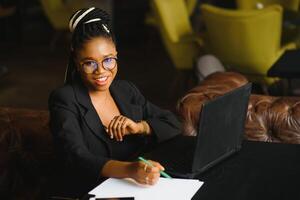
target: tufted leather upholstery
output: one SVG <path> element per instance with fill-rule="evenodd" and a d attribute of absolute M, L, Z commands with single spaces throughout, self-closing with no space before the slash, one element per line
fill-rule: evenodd
<path fill-rule="evenodd" d="M 42 191 L 49 186 L 50 177 L 56 176 L 57 171 L 54 160 L 55 159 L 50 131 L 48 125 L 49 118 L 48 111 L 44 110 L 36 110 L 13 108 L 0 108 L 0 191 L 0 199 L 45 199 L 45 194 L 50 191 Z"/>
<path fill-rule="evenodd" d="M 252 94 L 250 97 L 245 128 L 245 139 L 252 140 L 270 142 L 276 142 L 300 144 L 300 97 L 276 97 L 264 95 L 258 95 Z M 183 133 L 187 135 L 195 135 L 202 104 L 207 101 L 234 89 L 248 82 L 244 76 L 240 74 L 232 72 L 217 72 L 207 77 L 200 85 L 193 88 L 184 96 L 178 101 L 177 110 L 183 121 Z"/>

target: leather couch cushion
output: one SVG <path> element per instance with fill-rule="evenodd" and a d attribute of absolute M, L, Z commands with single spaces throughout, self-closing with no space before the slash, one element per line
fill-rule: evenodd
<path fill-rule="evenodd" d="M 277 97 L 265 95 L 259 95 L 251 94 L 249 102 L 245 128 L 245 138 L 251 140 L 269 142 L 275 142 L 300 144 L 300 97 Z M 219 72 L 210 75 L 199 85 L 188 91 L 186 95 L 181 98 L 177 106 L 177 110 L 182 119 L 183 125 L 183 134 L 188 135 L 195 135 L 197 129 L 199 117 L 203 103 L 234 89 L 248 82 L 244 76 L 238 73 L 230 72 Z"/>
<path fill-rule="evenodd" d="M 22 199 L 26 199 L 26 194 L 31 195 L 27 198 L 35 198 L 31 196 L 40 194 L 38 190 L 41 190 L 42 186 L 47 184 L 48 178 L 52 176 L 53 170 L 55 170 L 54 159 L 55 159 L 53 149 L 52 140 L 48 124 L 49 118 L 48 111 L 13 108 L 0 108 L 0 182 L 0 194 L 5 194 L 9 197 L 13 196 L 22 197 Z"/>

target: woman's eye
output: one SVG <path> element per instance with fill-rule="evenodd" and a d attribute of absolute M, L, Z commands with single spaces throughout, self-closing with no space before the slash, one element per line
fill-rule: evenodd
<path fill-rule="evenodd" d="M 94 64 L 94 62 L 92 61 L 87 61 L 83 64 L 86 66 L 93 66 Z"/>
<path fill-rule="evenodd" d="M 114 60 L 114 58 L 110 57 L 112 58 L 107 58 L 103 61 L 108 63 L 110 62 L 113 62 Z"/>

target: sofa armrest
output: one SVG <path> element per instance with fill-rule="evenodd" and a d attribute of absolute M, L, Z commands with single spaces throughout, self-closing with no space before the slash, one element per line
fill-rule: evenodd
<path fill-rule="evenodd" d="M 293 143 L 300 144 L 300 97 L 276 97 L 264 95 L 258 95 L 252 94 L 250 97 L 245 127 L 245 138 L 249 140 L 272 142 Z M 205 80 L 199 85 L 193 88 L 184 96 L 180 99 L 177 105 L 177 110 L 182 119 L 183 127 L 183 134 L 193 136 L 197 134 L 199 116 L 203 103 L 243 85 L 248 82 L 244 76 L 238 73 L 230 72 L 217 72 L 205 78 Z"/>

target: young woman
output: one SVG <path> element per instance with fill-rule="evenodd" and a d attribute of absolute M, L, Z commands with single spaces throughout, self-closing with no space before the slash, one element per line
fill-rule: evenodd
<path fill-rule="evenodd" d="M 159 171 L 165 169 L 159 163 L 151 161 L 154 167 L 148 166 L 141 162 L 136 160 L 137 155 L 152 145 L 171 138 L 180 133 L 180 125 L 176 118 L 171 112 L 161 109 L 149 102 L 131 82 L 115 79 L 119 67 L 117 61 L 117 53 L 115 41 L 107 13 L 100 9 L 92 8 L 78 10 L 70 19 L 70 29 L 72 33 L 71 55 L 65 85 L 52 92 L 49 98 L 50 126 L 59 155 L 69 177 L 68 181 L 77 184 L 82 191 L 90 190 L 105 177 L 126 178 L 132 178 L 139 183 L 151 185 L 156 183 L 160 175 Z"/>

